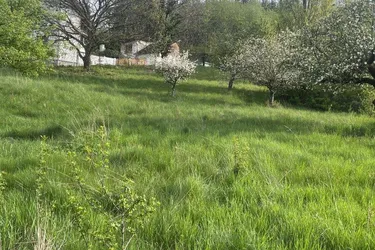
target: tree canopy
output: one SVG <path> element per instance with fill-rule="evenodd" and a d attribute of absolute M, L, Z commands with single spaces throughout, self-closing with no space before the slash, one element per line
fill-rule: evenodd
<path fill-rule="evenodd" d="M 125 23 L 119 21 L 116 15 L 121 15 L 122 11 L 128 7 L 128 2 L 120 0 L 46 0 L 45 2 L 48 7 L 49 5 L 49 10 L 57 9 L 57 13 L 61 13 L 63 15 L 54 15 L 54 19 L 50 17 L 48 21 L 56 27 L 54 34 L 54 37 L 70 43 L 76 50 L 80 58 L 84 61 L 84 69 L 89 70 L 91 63 L 90 58 L 93 52 L 98 50 L 100 44 L 113 40 L 119 27 L 125 25 Z"/>
<path fill-rule="evenodd" d="M 328 16 L 320 20 L 315 24 L 303 28 L 298 32 L 300 45 L 299 50 L 294 56 L 295 65 L 299 68 L 302 73 L 304 81 L 311 83 L 358 83 L 366 81 L 366 76 L 374 61 L 371 57 L 375 44 L 373 29 L 373 18 L 372 9 L 367 1 L 362 0 L 353 2 L 337 8 Z"/>
<path fill-rule="evenodd" d="M 45 42 L 48 30 L 43 21 L 43 13 L 40 2 L 36 0 L 12 1 L 0 0 L 0 66 L 7 66 L 18 70 L 25 74 L 35 76 L 48 70 L 48 61 L 53 54 L 51 47 Z"/>

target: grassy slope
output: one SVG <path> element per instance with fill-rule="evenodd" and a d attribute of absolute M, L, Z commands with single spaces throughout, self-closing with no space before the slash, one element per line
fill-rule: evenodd
<path fill-rule="evenodd" d="M 177 98 L 170 98 L 161 78 L 148 71 L 132 69 L 95 69 L 96 73 L 85 74 L 66 69 L 57 74 L 38 80 L 27 79 L 5 71 L 0 72 L 0 168 L 6 172 L 5 208 L 7 212 L 0 222 L 0 229 L 3 245 L 19 249 L 29 248 L 35 233 L 35 169 L 39 163 L 40 142 L 39 138 L 42 133 L 50 137 L 49 144 L 58 148 L 71 138 L 75 132 L 103 122 L 118 135 L 110 153 L 111 167 L 121 173 L 125 173 L 135 181 L 137 192 L 156 197 L 162 203 L 151 219 L 132 241 L 130 247 L 136 249 L 335 249 L 343 248 L 375 249 L 375 201 L 373 193 L 375 183 L 374 118 L 351 114 L 323 113 L 291 108 L 270 108 L 265 105 L 267 94 L 263 88 L 239 83 L 233 93 L 227 93 L 225 83 L 214 79 L 219 76 L 204 71 L 177 88 Z M 56 244 L 64 244 L 63 249 L 78 249 L 81 243 L 67 213 L 63 210 L 53 214 L 48 231 Z M 63 155 L 57 152 L 51 156 L 49 178 L 54 187 L 52 195 L 57 202 L 65 195 L 61 191 L 67 180 L 60 177 L 67 171 L 61 161 L 65 160 Z"/>

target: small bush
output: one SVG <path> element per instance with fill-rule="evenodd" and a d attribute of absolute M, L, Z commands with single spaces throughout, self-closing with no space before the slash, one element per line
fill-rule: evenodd
<path fill-rule="evenodd" d="M 330 110 L 335 111 L 351 112 L 373 114 L 374 110 L 375 91 L 373 86 L 365 84 L 361 85 L 348 84 L 344 85 L 334 84 L 327 84 L 323 85 L 315 85 L 311 87 L 305 85 L 298 88 L 290 89 L 285 89 L 277 93 L 279 99 L 287 102 L 291 104 L 310 108 L 319 110 L 328 111 Z"/>
<path fill-rule="evenodd" d="M 67 151 L 58 147 L 52 148 L 50 142 L 46 136 L 42 135 L 39 160 L 39 166 L 36 171 L 36 206 L 37 210 L 35 242 L 34 249 L 55 249 L 49 235 L 47 222 L 61 210 L 68 211 L 71 219 L 69 222 L 79 234 L 79 241 L 89 249 L 126 249 L 137 232 L 137 228 L 142 228 L 147 220 L 159 204 L 154 197 L 148 198 L 144 195 L 138 195 L 135 191 L 133 181 L 112 168 L 109 158 L 111 147 L 111 139 L 116 140 L 116 138 L 110 136 L 109 130 L 105 126 L 101 126 L 82 130 L 77 132 L 69 146 Z M 62 180 L 68 176 L 68 182 L 58 180 L 64 187 L 65 198 L 61 201 L 53 196 L 48 197 L 48 190 L 51 186 L 52 181 L 48 178 L 51 164 L 50 157 L 52 153 L 63 153 L 66 160 L 61 162 L 61 166 L 69 171 L 67 175 L 63 173 Z M 2 191 L 5 187 L 5 181 L 0 170 L 0 204 L 1 204 Z M 0 238 L 0 250 L 1 248 L 1 236 Z M 0 205 L 0 214 L 2 209 Z"/>

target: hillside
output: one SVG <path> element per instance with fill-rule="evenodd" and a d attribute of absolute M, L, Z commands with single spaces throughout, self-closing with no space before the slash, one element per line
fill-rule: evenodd
<path fill-rule="evenodd" d="M 318 112 L 287 106 L 267 107 L 267 89 L 246 83 L 238 83 L 232 92 L 228 92 L 218 73 L 210 69 L 202 69 L 191 79 L 177 86 L 177 96 L 172 99 L 161 77 L 146 68 L 95 68 L 90 74 L 71 68 L 62 68 L 48 76 L 36 79 L 25 78 L 7 70 L 0 71 L 0 169 L 5 172 L 0 179 L 0 200 L 3 204 L 0 219 L 0 243 L 4 249 L 32 249 L 39 241 L 58 249 L 109 249 L 108 232 L 114 232 L 119 247 L 125 242 L 130 249 L 375 249 L 375 200 L 373 191 L 375 183 L 375 125 L 373 117 L 344 113 Z M 104 212 L 97 214 L 97 207 L 91 203 L 97 193 L 88 191 L 74 181 L 79 174 L 87 186 L 117 189 L 115 178 L 128 178 L 132 192 L 149 200 L 153 197 L 160 205 L 145 204 L 151 208 L 143 226 L 135 220 L 125 222 L 133 229 L 122 235 L 118 227 L 108 229 L 107 216 L 117 208 L 101 208 Z M 104 183 L 102 173 L 111 173 L 112 183 Z M 108 203 L 118 197 L 107 192 Z M 40 241 L 40 232 L 45 232 L 47 241 Z"/>

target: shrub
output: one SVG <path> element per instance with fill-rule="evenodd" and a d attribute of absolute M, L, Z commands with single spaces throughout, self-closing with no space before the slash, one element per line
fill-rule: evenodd
<path fill-rule="evenodd" d="M 39 166 L 36 171 L 37 178 L 36 183 L 36 206 L 37 210 L 36 227 L 36 237 L 34 249 L 52 249 L 54 243 L 47 234 L 48 222 L 52 217 L 52 213 L 57 214 L 62 211 L 69 213 L 69 222 L 79 234 L 79 241 L 87 247 L 84 249 L 126 249 L 137 232 L 137 228 L 143 227 L 146 221 L 159 204 L 153 197 L 148 198 L 144 195 L 139 195 L 135 190 L 133 181 L 112 168 L 109 158 L 111 146 L 110 134 L 105 126 L 83 130 L 71 134 L 75 137 L 67 147 L 68 151 L 58 147 L 53 147 L 44 135 L 41 141 L 41 149 L 39 159 Z M 49 174 L 56 169 L 48 167 L 52 164 L 50 155 L 61 152 L 66 160 L 59 163 L 69 172 L 58 177 L 58 181 L 64 188 L 63 200 L 55 197 L 55 193 L 51 193 L 52 184 Z M 6 185 L 0 170 L 0 205 L 2 191 Z M 67 177 L 69 182 L 64 182 Z"/>
<path fill-rule="evenodd" d="M 53 51 L 50 44 L 44 43 L 44 38 L 48 32 L 47 28 L 43 26 L 43 19 L 41 14 L 41 2 L 37 1 L 18 1 L 16 5 L 10 1 L 0 0 L 0 67 L 8 67 L 13 68 L 29 76 L 36 76 L 41 73 L 44 73 L 50 70 L 50 66 L 47 63 L 49 59 L 53 56 Z"/>
<path fill-rule="evenodd" d="M 295 88 L 284 89 L 278 93 L 278 98 L 292 104 L 310 108 L 325 111 L 333 110 L 334 111 L 353 112 L 360 113 L 373 114 L 374 110 L 375 91 L 373 86 L 364 84 L 365 85 L 345 84 L 346 85 L 338 84 L 324 84 L 320 85 L 314 85 L 310 87 L 306 85 Z"/>
<path fill-rule="evenodd" d="M 74 181 L 74 185 L 73 189 L 67 190 L 68 199 L 67 206 L 75 218 L 74 222 L 77 227 L 81 237 L 88 244 L 87 247 L 97 244 L 102 248 L 111 249 L 126 249 L 131 240 L 136 233 L 135 225 L 142 227 L 145 221 L 155 210 L 159 203 L 154 198 L 148 199 L 143 195 L 138 195 L 134 190 L 133 185 L 133 181 L 111 169 L 109 158 L 110 145 L 109 134 L 105 126 L 101 126 L 93 131 L 84 131 L 78 135 L 77 141 L 75 143 L 78 148 L 68 152 L 69 164 Z M 87 168 L 100 179 L 94 181 L 92 176 L 89 178 L 83 174 Z M 100 223 L 94 223 L 90 220 L 94 213 Z"/>

